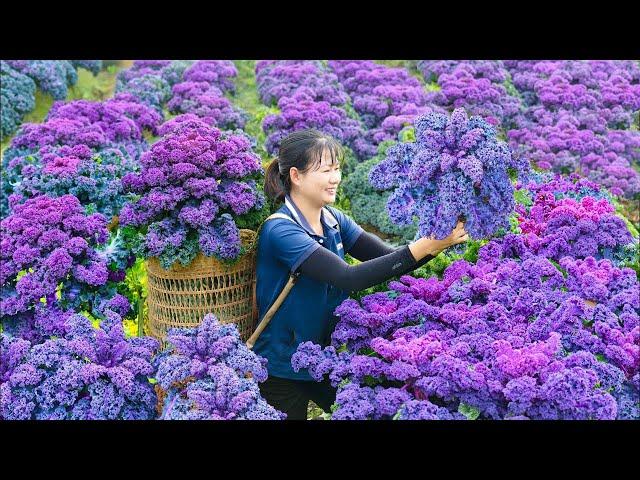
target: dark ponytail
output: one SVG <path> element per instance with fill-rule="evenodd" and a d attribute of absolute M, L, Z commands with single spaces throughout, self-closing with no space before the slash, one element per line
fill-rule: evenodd
<path fill-rule="evenodd" d="M 277 202 L 283 202 L 286 194 L 290 189 L 290 179 L 287 173 L 286 178 L 279 174 L 279 160 L 277 158 L 269 163 L 265 175 L 264 191 L 266 196 Z M 285 179 L 289 181 L 288 189 L 284 182 Z"/>
<path fill-rule="evenodd" d="M 295 166 L 302 174 L 313 167 L 320 168 L 323 151 L 328 151 L 331 157 L 331 165 L 342 159 L 342 147 L 334 138 L 315 129 L 307 129 L 291 133 L 280 142 L 278 158 L 274 159 L 268 166 L 265 175 L 264 191 L 266 196 L 277 202 L 282 202 L 291 189 L 290 169 Z"/>

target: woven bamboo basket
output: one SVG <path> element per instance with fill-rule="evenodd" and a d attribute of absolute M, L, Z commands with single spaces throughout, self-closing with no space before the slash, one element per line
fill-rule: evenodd
<path fill-rule="evenodd" d="M 188 267 L 184 267 L 177 262 L 169 269 L 162 268 L 157 258 L 151 258 L 147 261 L 148 289 L 148 316 L 147 325 L 149 334 L 159 340 L 163 349 L 167 347 L 166 336 L 170 328 L 193 328 L 198 326 L 206 314 L 213 313 L 222 323 L 231 322 L 236 324 L 243 341 L 246 341 L 255 329 L 254 312 L 256 308 L 254 295 L 255 273 L 255 247 L 256 233 L 250 230 L 240 229 L 241 243 L 247 252 L 237 261 L 229 266 L 214 258 L 206 257 L 200 252 Z"/>

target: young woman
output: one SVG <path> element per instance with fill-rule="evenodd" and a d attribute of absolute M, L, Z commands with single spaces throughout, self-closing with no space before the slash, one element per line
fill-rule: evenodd
<path fill-rule="evenodd" d="M 257 301 L 260 320 L 282 291 L 292 272 L 300 273 L 296 283 L 255 344 L 254 351 L 267 359 L 269 378 L 260 385 L 261 393 L 268 403 L 287 414 L 288 419 L 306 419 L 309 399 L 313 401 L 327 413 L 335 399 L 336 391 L 327 381 L 318 383 L 312 379 L 306 370 L 294 372 L 290 359 L 300 343 L 308 341 L 327 346 L 337 321 L 332 312 L 351 292 L 361 290 L 414 270 L 423 265 L 447 247 L 467 241 L 468 237 L 461 221 L 446 239 L 421 238 L 409 245 L 395 249 L 386 244 L 373 234 L 366 232 L 347 215 L 327 205 L 335 202 L 337 188 L 341 180 L 340 165 L 341 147 L 333 138 L 315 130 L 305 130 L 292 133 L 280 142 L 279 157 L 270 163 L 266 172 L 265 189 L 266 196 L 284 203 L 278 211 L 291 219 L 280 218 L 269 220 L 263 225 L 258 243 L 257 278 Z M 343 260 L 347 253 L 362 262 L 351 266 Z"/>

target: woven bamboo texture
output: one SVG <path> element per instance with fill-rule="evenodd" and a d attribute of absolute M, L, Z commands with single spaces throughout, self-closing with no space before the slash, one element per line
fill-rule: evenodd
<path fill-rule="evenodd" d="M 147 262 L 148 288 L 148 319 L 147 324 L 150 335 L 161 341 L 163 349 L 166 345 L 166 335 L 170 328 L 194 328 L 198 326 L 206 314 L 213 313 L 222 323 L 231 322 L 236 324 L 242 338 L 245 342 L 255 329 L 253 288 L 255 281 L 255 247 L 256 233 L 250 230 L 241 229 L 240 233 L 242 245 L 247 251 L 239 260 L 231 265 L 225 264 L 214 258 L 206 257 L 200 252 L 188 267 L 184 267 L 177 262 L 169 269 L 162 268 L 157 258 L 150 258 Z"/>

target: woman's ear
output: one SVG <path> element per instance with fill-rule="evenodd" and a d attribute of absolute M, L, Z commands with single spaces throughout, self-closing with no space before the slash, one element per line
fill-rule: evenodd
<path fill-rule="evenodd" d="M 291 180 L 291 183 L 295 185 L 299 185 L 300 183 L 300 174 L 299 170 L 295 167 L 291 167 L 289 171 L 289 175 Z"/>

